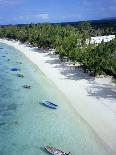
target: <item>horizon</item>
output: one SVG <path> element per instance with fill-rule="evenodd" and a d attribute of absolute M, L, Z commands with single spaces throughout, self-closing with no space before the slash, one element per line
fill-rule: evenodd
<path fill-rule="evenodd" d="M 116 1 L 114 0 L 109 1 L 107 0 L 101 0 L 103 1 L 97 0 L 94 1 L 90 0 L 77 0 L 79 1 L 73 0 L 68 0 L 70 1 L 62 0 L 56 0 L 54 3 L 54 0 L 49 0 L 49 2 L 44 0 L 19 0 L 11 0 L 13 1 L 7 0 L 0 0 L 0 25 L 15 25 L 19 24 L 42 23 L 58 23 L 73 22 L 86 21 L 97 20 L 101 20 L 107 18 L 115 17 L 116 11 L 115 7 L 116 5 Z"/>
<path fill-rule="evenodd" d="M 0 24 L 0 26 L 12 26 L 21 25 L 25 25 L 38 24 L 65 24 L 66 22 L 66 24 L 70 23 L 71 24 L 76 23 L 87 22 L 91 22 L 89 23 L 94 22 L 92 23 L 99 21 L 99 22 L 102 21 L 106 21 L 104 22 L 109 21 L 116 21 L 116 17 L 111 17 L 107 18 L 99 19 L 94 20 L 96 19 L 89 20 L 85 20 L 75 21 L 71 21 L 57 22 L 42 22 L 38 23 L 40 22 L 35 23 L 33 22 L 27 23 L 23 23 L 9 24 Z"/>

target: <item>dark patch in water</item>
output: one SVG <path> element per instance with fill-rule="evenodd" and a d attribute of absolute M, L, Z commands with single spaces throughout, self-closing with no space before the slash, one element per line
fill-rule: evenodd
<path fill-rule="evenodd" d="M 0 114 L 6 110 L 6 106 L 2 105 L 0 105 Z"/>
<path fill-rule="evenodd" d="M 10 114 L 8 112 L 4 112 L 0 114 L 2 116 L 8 116 Z"/>
<path fill-rule="evenodd" d="M 6 125 L 6 123 L 5 122 L 1 122 L 0 125 L 0 127 L 4 125 Z"/>
<path fill-rule="evenodd" d="M 10 104 L 12 105 L 8 105 L 7 110 L 16 110 L 16 104 Z"/>
<path fill-rule="evenodd" d="M 3 91 L 1 95 L 0 93 L 0 97 L 5 98 L 7 97 L 5 96 L 10 97 L 12 94 L 12 92 L 7 92 Z M 7 88 L 6 91 L 8 90 Z"/>
<path fill-rule="evenodd" d="M 11 110 L 15 111 L 17 108 L 16 104 L 12 104 L 10 105 L 1 105 L 0 108 L 0 115 L 4 116 L 7 115 L 8 115 L 8 111 L 13 111 Z"/>
<path fill-rule="evenodd" d="M 14 121 L 14 124 L 17 125 L 20 123 L 18 121 Z"/>
<path fill-rule="evenodd" d="M 1 57 L 5 57 L 7 56 L 3 56 Z"/>
<path fill-rule="evenodd" d="M 0 49 L 3 49 L 1 46 Z"/>
<path fill-rule="evenodd" d="M 10 122 L 9 125 L 10 126 L 14 125 L 18 125 L 19 124 L 18 121 L 12 121 L 14 122 Z"/>
<path fill-rule="evenodd" d="M 16 143 L 12 143 L 12 146 L 16 146 L 17 144 Z"/>

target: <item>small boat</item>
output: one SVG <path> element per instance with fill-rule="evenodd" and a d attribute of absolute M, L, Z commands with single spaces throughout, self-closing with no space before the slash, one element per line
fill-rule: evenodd
<path fill-rule="evenodd" d="M 32 87 L 29 85 L 23 85 L 23 88 L 30 89 Z"/>
<path fill-rule="evenodd" d="M 12 68 L 11 71 L 20 71 L 20 69 L 16 68 Z"/>
<path fill-rule="evenodd" d="M 49 101 L 45 100 L 46 101 L 43 101 L 40 103 L 47 107 L 53 109 L 57 109 L 58 105 L 55 104 Z"/>
<path fill-rule="evenodd" d="M 15 62 L 18 64 L 22 64 L 23 63 L 19 61 Z"/>
<path fill-rule="evenodd" d="M 43 147 L 51 154 L 56 155 L 69 155 L 70 153 L 71 152 L 67 153 L 62 151 L 54 147 L 48 146 Z"/>
<path fill-rule="evenodd" d="M 22 74 L 18 74 L 15 76 L 19 77 L 24 78 L 24 75 Z"/>

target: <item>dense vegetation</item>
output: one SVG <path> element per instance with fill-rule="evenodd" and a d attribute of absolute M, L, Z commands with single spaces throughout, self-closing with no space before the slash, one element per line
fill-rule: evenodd
<path fill-rule="evenodd" d="M 95 36 L 101 33 L 101 28 L 97 29 L 92 27 L 89 22 L 86 22 L 82 23 L 76 27 L 68 25 L 63 26 L 58 24 L 34 24 L 26 25 L 20 26 L 22 25 L 12 26 L 1 26 L 0 29 L 0 37 L 2 38 L 6 38 L 18 40 L 22 42 L 23 43 L 29 43 L 34 46 L 36 46 L 40 48 L 48 49 L 52 48 L 56 49 L 56 53 L 59 54 L 59 58 L 63 61 L 71 61 L 75 64 L 77 62 L 79 62 L 81 66 L 84 70 L 84 72 L 87 72 L 94 76 L 98 75 L 103 74 L 113 75 L 116 76 L 116 39 L 113 40 L 107 43 L 102 43 L 98 45 L 90 45 L 92 44 L 87 45 L 85 41 L 85 40 L 91 36 Z M 114 33 L 114 28 L 109 27 L 111 32 L 111 29 Z M 106 30 L 109 32 L 109 29 Z M 108 34 L 107 32 L 106 35 Z"/>
<path fill-rule="evenodd" d="M 90 33 L 91 36 L 107 35 L 116 35 L 116 18 L 110 19 L 111 18 L 102 20 L 97 20 L 89 21 L 89 22 L 91 25 L 93 29 L 92 30 Z M 67 25 L 67 24 L 75 27 L 78 28 L 81 26 L 79 25 L 83 22 L 71 22 L 67 23 L 62 23 L 62 25 Z"/>

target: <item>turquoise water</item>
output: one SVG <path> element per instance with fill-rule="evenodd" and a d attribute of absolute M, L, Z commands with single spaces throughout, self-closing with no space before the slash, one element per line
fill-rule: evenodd
<path fill-rule="evenodd" d="M 105 148 L 99 141 L 95 136 L 91 130 L 85 123 L 75 112 L 67 100 L 59 91 L 44 75 L 40 70 L 28 60 L 25 57 L 25 56 L 14 48 L 4 44 L 0 43 L 0 51 L 0 155 L 48 155 L 43 149 L 43 145 L 51 145 L 68 152 L 70 151 L 72 155 L 107 155 Z M 49 100 L 59 104 L 58 110 L 52 110 L 45 107 L 39 104 L 39 102 L 44 99 Z M 19 73 L 24 74 L 24 78 L 20 78 L 15 75 L 18 73 L 9 70 L 13 67 L 21 68 Z M 29 90 L 22 87 L 24 84 L 28 84 L 33 87 Z M 21 60 L 22 64 L 16 64 Z"/>

